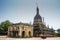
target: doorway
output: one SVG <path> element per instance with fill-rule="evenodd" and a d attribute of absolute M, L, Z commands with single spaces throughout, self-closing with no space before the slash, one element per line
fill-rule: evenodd
<path fill-rule="evenodd" d="M 13 31 L 13 37 L 18 37 L 18 31 Z"/>
<path fill-rule="evenodd" d="M 22 32 L 22 37 L 25 37 L 25 31 Z"/>
<path fill-rule="evenodd" d="M 31 32 L 29 30 L 29 37 L 31 37 Z"/>

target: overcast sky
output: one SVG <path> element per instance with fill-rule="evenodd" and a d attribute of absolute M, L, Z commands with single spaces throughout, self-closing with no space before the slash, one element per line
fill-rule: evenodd
<path fill-rule="evenodd" d="M 28 23 L 32 22 L 33 23 L 34 16 L 36 15 L 36 0 L 0 0 L 0 24 L 2 21 L 9 20 L 14 23 L 24 22 L 22 23 L 26 22 L 24 23 Z M 47 26 L 48 25 L 49 25 L 51 29 L 52 26 L 55 30 L 56 29 L 60 28 L 60 0 L 37 0 L 39 9 L 39 14 L 43 17 L 44 17 L 45 20 L 44 20 Z"/>

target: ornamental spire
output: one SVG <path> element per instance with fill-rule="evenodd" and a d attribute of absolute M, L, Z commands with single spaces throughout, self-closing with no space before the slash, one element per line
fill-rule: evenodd
<path fill-rule="evenodd" d="M 38 15 L 39 13 L 38 3 L 37 0 L 36 0 L 36 4 L 37 8 L 36 7 L 37 13 Z"/>
<path fill-rule="evenodd" d="M 39 14 L 39 9 L 37 5 L 37 14 Z"/>

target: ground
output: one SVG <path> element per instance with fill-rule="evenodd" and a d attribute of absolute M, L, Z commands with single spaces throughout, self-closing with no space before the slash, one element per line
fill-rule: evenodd
<path fill-rule="evenodd" d="M 0 36 L 0 40 L 44 40 L 42 38 L 38 37 L 28 38 L 9 38 L 6 36 Z M 45 40 L 60 40 L 60 37 L 48 37 L 50 38 L 46 37 L 48 38 L 44 39 Z"/>

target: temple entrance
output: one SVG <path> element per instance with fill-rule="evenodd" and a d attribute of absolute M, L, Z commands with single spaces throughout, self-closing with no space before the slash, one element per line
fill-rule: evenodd
<path fill-rule="evenodd" d="M 18 37 L 18 31 L 13 31 L 13 37 Z"/>
<path fill-rule="evenodd" d="M 13 31 L 13 37 L 16 37 L 16 31 Z"/>
<path fill-rule="evenodd" d="M 29 37 L 31 37 L 31 32 L 29 30 Z"/>
<path fill-rule="evenodd" d="M 22 32 L 22 37 L 25 37 L 25 31 Z"/>

